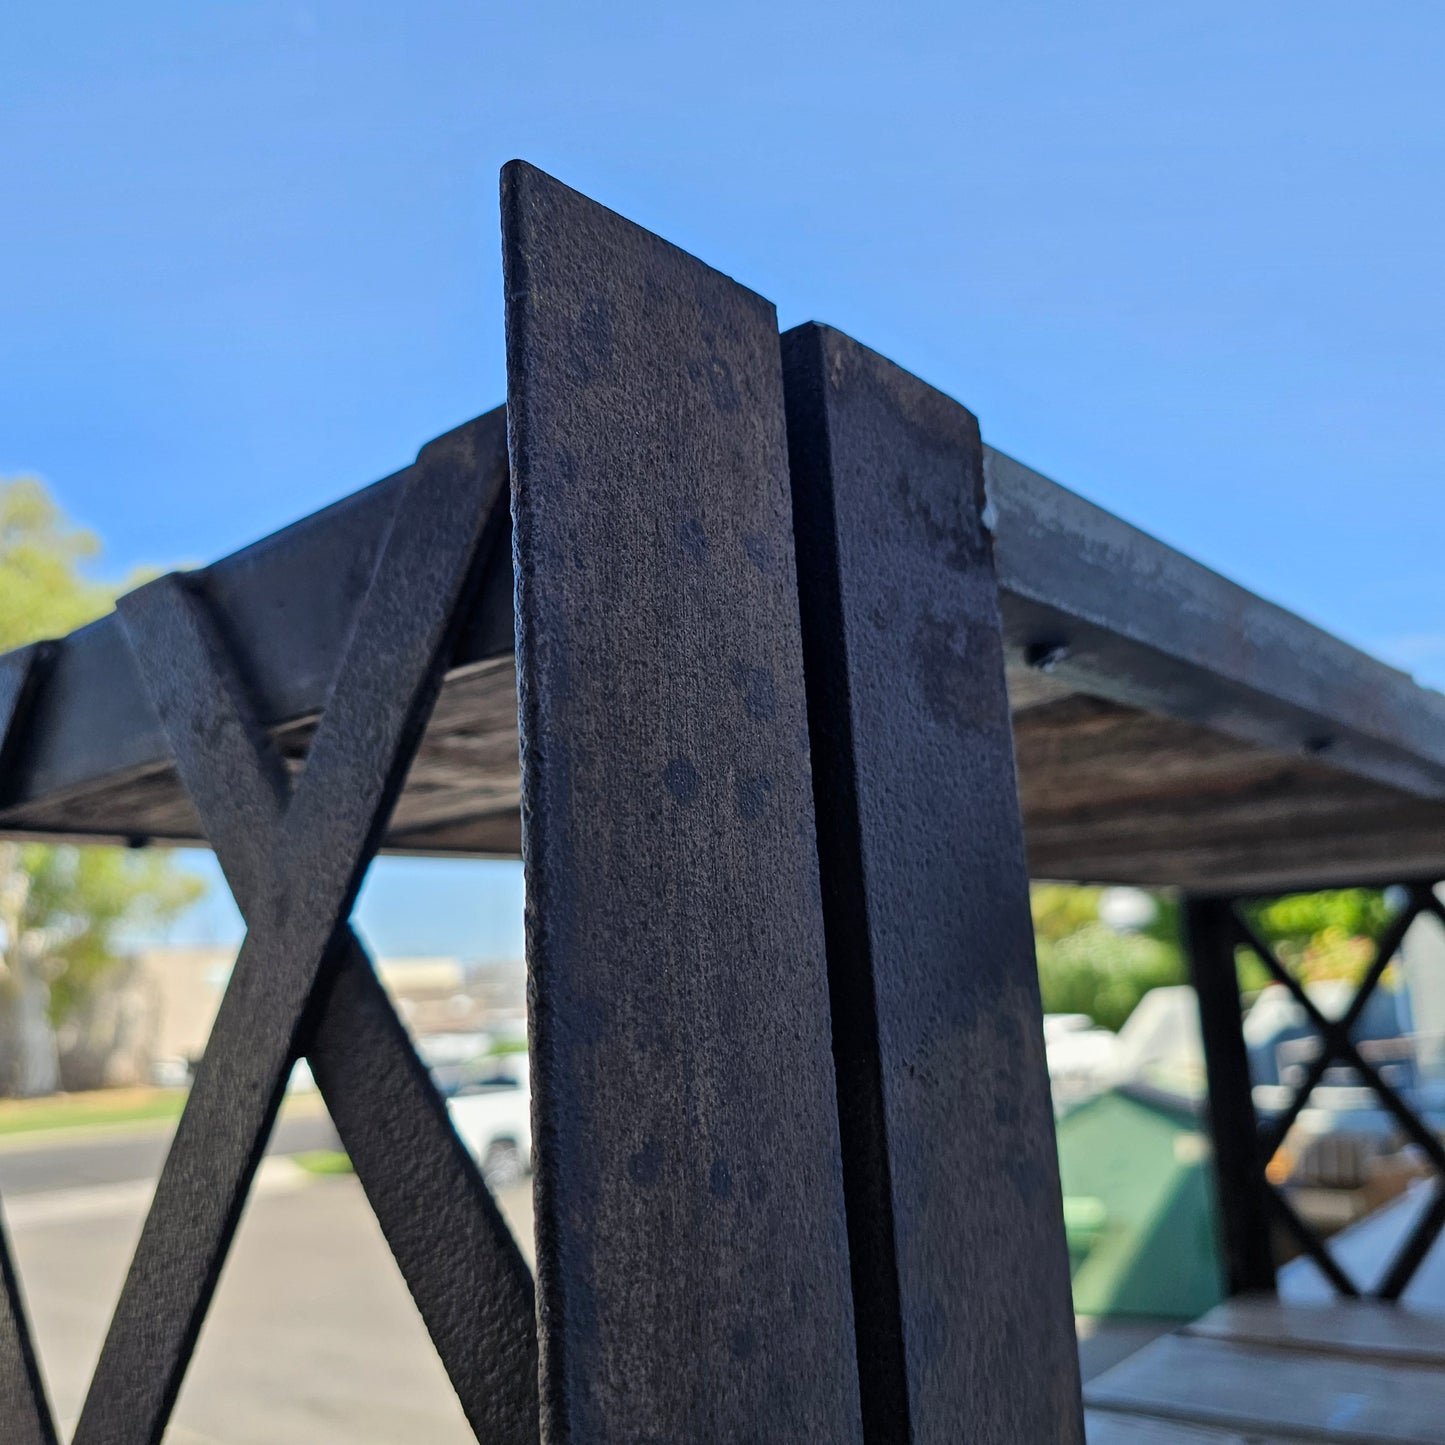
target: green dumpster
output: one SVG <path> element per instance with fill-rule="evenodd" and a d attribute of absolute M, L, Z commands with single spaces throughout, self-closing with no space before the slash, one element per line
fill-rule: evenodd
<path fill-rule="evenodd" d="M 1059 1121 L 1057 1131 L 1075 1309 L 1080 1315 L 1196 1318 L 1223 1299 L 1208 1141 L 1193 1101 L 1131 1085 L 1110 1091 L 1078 1107 Z"/>

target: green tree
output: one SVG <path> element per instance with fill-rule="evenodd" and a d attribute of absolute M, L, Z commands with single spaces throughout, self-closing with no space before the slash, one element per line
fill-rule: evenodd
<path fill-rule="evenodd" d="M 1055 943 L 1098 921 L 1103 888 L 1052 883 L 1038 883 L 1031 887 L 1031 907 L 1035 936 L 1038 943 Z"/>
<path fill-rule="evenodd" d="M 41 481 L 32 477 L 0 479 L 0 652 L 34 641 L 61 636 L 110 610 L 117 590 L 83 577 L 80 569 L 100 556 L 101 546 L 94 533 L 69 525 Z"/>
<path fill-rule="evenodd" d="M 118 937 L 126 930 L 161 926 L 200 897 L 204 884 L 178 867 L 166 852 L 0 842 L 0 1092 L 33 1094 L 53 1091 L 57 1081 L 55 1028 L 107 981 L 119 960 Z M 0 651 L 64 634 L 108 611 L 118 589 L 86 578 L 81 569 L 101 554 L 95 534 L 70 525 L 38 479 L 0 480 Z"/>
<path fill-rule="evenodd" d="M 1118 1029 L 1144 995 L 1153 988 L 1187 981 L 1187 972 L 1176 936 L 1176 910 L 1168 899 L 1156 898 L 1155 920 L 1137 931 L 1120 932 L 1109 927 L 1099 917 L 1104 888 L 1038 883 L 1031 892 L 1041 992 L 1046 1013 L 1085 1013 L 1104 1028 Z"/>
<path fill-rule="evenodd" d="M 1099 919 L 1103 888 L 1039 883 L 1031 891 L 1041 990 L 1045 1012 L 1086 1013 L 1102 1026 L 1118 1029 L 1143 994 L 1156 987 L 1187 982 L 1188 972 L 1181 945 L 1178 902 L 1166 893 L 1153 895 L 1157 909 L 1154 920 L 1136 932 L 1114 932 Z M 1374 956 L 1374 941 L 1391 913 L 1382 891 L 1370 889 L 1348 889 L 1284 896 L 1249 904 L 1246 916 L 1284 964 L 1305 981 L 1340 978 L 1358 981 Z M 1241 987 L 1248 996 L 1270 983 L 1272 977 L 1250 949 L 1240 949 L 1237 956 Z"/>
<path fill-rule="evenodd" d="M 1357 888 L 1314 893 L 1286 895 L 1250 906 L 1249 919 L 1287 968 L 1306 983 L 1330 978 L 1359 982 L 1374 958 L 1374 941 L 1383 931 L 1392 912 L 1382 890 Z M 1248 986 L 1262 987 L 1269 977 L 1250 952 L 1241 955 L 1241 974 Z"/>

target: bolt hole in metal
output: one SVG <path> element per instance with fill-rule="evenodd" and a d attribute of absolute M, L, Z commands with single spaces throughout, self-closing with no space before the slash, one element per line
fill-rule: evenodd
<path fill-rule="evenodd" d="M 1046 674 L 1051 673 L 1070 658 L 1071 649 L 1068 643 L 1061 640 L 1052 639 L 1038 641 L 1031 644 L 1025 649 L 1025 660 L 1028 666 Z"/>

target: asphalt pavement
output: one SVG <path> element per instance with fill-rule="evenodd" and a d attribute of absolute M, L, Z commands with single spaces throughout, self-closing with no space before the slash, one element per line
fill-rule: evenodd
<path fill-rule="evenodd" d="M 473 1438 L 355 1177 L 310 1175 L 287 1155 L 336 1145 L 324 1112 L 304 1109 L 280 1121 L 271 1156 L 263 1163 L 166 1438 L 167 1445 L 469 1445 Z M 5 1142 L 0 1149 L 0 1195 L 63 1438 L 72 1430 L 170 1138 L 170 1126 L 148 1125 Z M 1081 1320 L 1081 1353 L 1085 1376 L 1093 1376 L 1170 1326 L 1161 1322 L 1092 1325 Z M 529 1260 L 532 1254 L 531 1184 L 528 1180 L 498 1194 L 499 1204 Z"/>
<path fill-rule="evenodd" d="M 283 1155 L 264 1162 L 166 1436 L 167 1445 L 391 1445 L 399 1442 L 464 1445 L 474 1440 L 355 1177 L 310 1175 Z M 4 1210 L 44 1369 L 64 1437 L 72 1430 L 149 1201 L 153 1176 L 63 1188 L 38 1188 L 6 1199 Z M 141 1149 L 112 1154 L 111 1141 L 90 1140 L 76 1147 L 105 1155 L 104 1163 L 61 1162 L 64 1178 L 91 1178 L 121 1169 L 117 1160 L 153 1157 Z M 499 1203 L 530 1254 L 530 1187 L 530 1180 L 499 1195 Z"/>
<path fill-rule="evenodd" d="M 150 1121 L 128 1125 L 111 1125 L 0 1137 L 0 1197 L 9 1200 L 23 1195 L 75 1188 L 89 1188 L 157 1177 L 175 1129 L 173 1121 Z M 288 1106 L 275 1127 L 267 1153 L 285 1155 L 340 1148 L 334 1127 L 317 1100 L 303 1099 Z"/>

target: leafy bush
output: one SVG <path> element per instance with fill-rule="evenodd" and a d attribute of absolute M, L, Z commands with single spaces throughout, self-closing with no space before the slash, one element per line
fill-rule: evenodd
<path fill-rule="evenodd" d="M 1118 1029 L 1142 996 L 1152 988 L 1188 982 L 1188 970 L 1180 939 L 1178 903 L 1168 895 L 1153 895 L 1157 910 L 1154 920 L 1137 932 L 1117 932 L 1099 920 L 1104 888 L 1042 883 L 1032 888 L 1032 908 L 1044 1011 L 1087 1014 L 1103 1027 Z M 1252 903 L 1244 911 L 1255 929 L 1294 973 L 1306 981 L 1340 978 L 1358 981 L 1374 956 L 1373 939 L 1382 932 L 1392 912 L 1383 892 L 1373 889 L 1346 889 L 1307 894 L 1294 894 Z M 1240 949 L 1237 958 L 1241 988 L 1248 997 L 1272 980 L 1252 950 Z"/>
<path fill-rule="evenodd" d="M 1186 982 L 1188 975 L 1178 948 L 1146 934 L 1117 932 L 1094 920 L 1057 939 L 1037 938 L 1040 984 L 1046 1013 L 1087 1013 L 1097 1024 L 1110 1029 L 1119 1028 L 1145 993 L 1156 987 Z"/>

